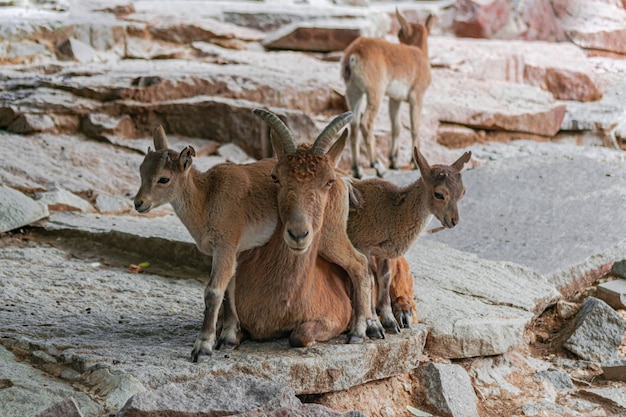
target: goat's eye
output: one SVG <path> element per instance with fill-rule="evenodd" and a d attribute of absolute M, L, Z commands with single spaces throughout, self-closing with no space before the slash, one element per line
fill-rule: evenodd
<path fill-rule="evenodd" d="M 169 178 L 165 177 L 161 177 L 160 179 L 159 177 L 158 183 L 163 184 L 167 184 L 170 180 Z"/>
<path fill-rule="evenodd" d="M 327 187 L 331 187 L 336 181 L 336 179 L 331 179 L 324 185 Z"/>
<path fill-rule="evenodd" d="M 435 198 L 439 200 L 443 200 L 445 199 L 444 195 L 438 192 L 435 192 L 434 195 Z"/>
<path fill-rule="evenodd" d="M 271 177 L 274 182 L 274 183 L 279 184 L 280 182 L 276 176 L 272 174 Z"/>

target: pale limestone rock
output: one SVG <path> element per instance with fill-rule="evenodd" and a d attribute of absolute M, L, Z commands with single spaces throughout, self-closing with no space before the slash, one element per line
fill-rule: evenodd
<path fill-rule="evenodd" d="M 30 198 L 18 191 L 4 185 L 0 185 L 0 232 L 4 232 L 16 229 L 30 224 L 49 216 L 49 212 L 47 206 Z"/>

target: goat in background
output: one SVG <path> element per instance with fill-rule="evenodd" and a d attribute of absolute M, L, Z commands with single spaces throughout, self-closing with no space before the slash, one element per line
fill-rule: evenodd
<path fill-rule="evenodd" d="M 376 157 L 376 144 L 373 131 L 373 125 L 385 95 L 389 96 L 389 114 L 391 121 L 391 145 L 389 153 L 389 160 L 391 169 L 397 169 L 398 147 L 398 139 L 401 128 L 399 113 L 401 102 L 408 101 L 410 108 L 412 148 L 419 147 L 419 132 L 424 95 L 431 82 L 430 64 L 427 41 L 435 19 L 433 15 L 429 15 L 424 24 L 409 24 L 397 8 L 396 13 L 400 26 L 398 36 L 400 44 L 391 43 L 379 38 L 358 37 L 344 51 L 341 66 L 342 77 L 346 86 L 346 103 L 354 115 L 350 128 L 350 140 L 352 155 L 352 175 L 361 179 L 363 172 L 359 161 L 360 157 L 359 126 L 366 145 L 370 166 L 375 168 L 377 176 L 383 177 L 385 170 Z M 360 113 L 364 96 L 366 100 L 365 110 Z"/>

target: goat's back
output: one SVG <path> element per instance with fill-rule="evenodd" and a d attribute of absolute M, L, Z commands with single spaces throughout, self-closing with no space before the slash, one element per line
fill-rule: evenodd
<path fill-rule="evenodd" d="M 346 83 L 354 82 L 354 77 L 365 79 L 367 83 L 376 80 L 386 80 L 390 78 L 403 78 L 407 80 L 412 80 L 419 76 L 424 76 L 430 84 L 430 66 L 428 58 L 423 50 L 416 46 L 394 43 L 378 38 L 360 37 L 355 40 L 345 49 L 342 61 L 342 77 Z"/>

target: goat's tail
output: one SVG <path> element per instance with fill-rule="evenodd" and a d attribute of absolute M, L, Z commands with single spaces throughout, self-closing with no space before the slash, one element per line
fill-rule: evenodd
<path fill-rule="evenodd" d="M 351 65 L 353 63 L 354 59 L 354 55 L 346 55 L 343 60 L 342 63 L 342 76 L 343 80 L 347 83 L 350 79 L 352 74 L 352 70 Z"/>

